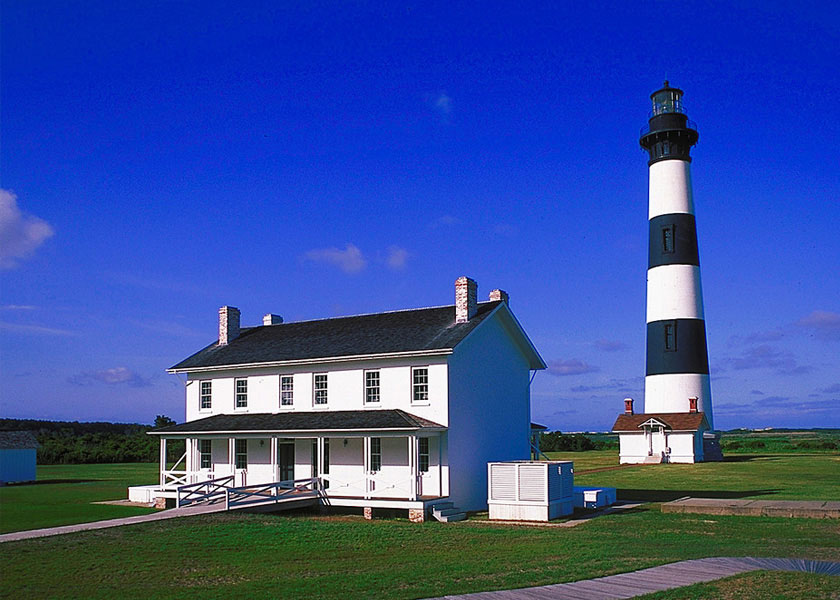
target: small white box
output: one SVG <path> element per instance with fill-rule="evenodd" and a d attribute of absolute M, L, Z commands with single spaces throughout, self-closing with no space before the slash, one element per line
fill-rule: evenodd
<path fill-rule="evenodd" d="M 598 488 L 592 487 L 574 486 L 574 506 L 582 508 L 595 509 L 610 506 L 616 502 L 616 489 L 609 487 Z"/>

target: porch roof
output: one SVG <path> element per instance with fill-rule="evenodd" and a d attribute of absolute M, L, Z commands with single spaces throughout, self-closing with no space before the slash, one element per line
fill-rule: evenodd
<path fill-rule="evenodd" d="M 445 430 L 445 426 L 398 409 L 378 409 L 370 410 L 293 412 L 277 413 L 221 414 L 149 431 L 150 435 L 173 436 L 179 437 L 188 434 L 236 433 L 276 433 L 283 432 L 296 433 L 310 431 L 324 432 L 328 431 L 339 432 Z"/>

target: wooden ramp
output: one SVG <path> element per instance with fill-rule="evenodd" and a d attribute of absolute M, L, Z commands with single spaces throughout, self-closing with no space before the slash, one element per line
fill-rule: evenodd
<path fill-rule="evenodd" d="M 617 575 L 568 583 L 518 589 L 445 596 L 446 600 L 579 600 L 624 599 L 650 593 L 714 580 L 746 572 L 760 570 L 778 570 L 816 573 L 840 576 L 840 562 L 819 561 L 804 559 L 734 557 L 720 557 L 689 560 Z"/>

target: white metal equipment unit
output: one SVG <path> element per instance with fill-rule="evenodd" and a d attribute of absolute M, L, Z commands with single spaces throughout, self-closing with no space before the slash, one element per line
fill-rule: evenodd
<path fill-rule="evenodd" d="M 490 519 L 526 521 L 545 521 L 571 514 L 573 510 L 573 463 L 569 461 L 510 461 L 510 462 L 488 462 L 488 502 Z"/>

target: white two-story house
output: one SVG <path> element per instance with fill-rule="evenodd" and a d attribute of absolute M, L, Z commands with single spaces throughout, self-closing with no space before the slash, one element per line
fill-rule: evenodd
<path fill-rule="evenodd" d="M 186 422 L 151 432 L 160 437 L 164 457 L 166 440 L 186 439 L 187 451 L 180 481 L 190 483 L 231 475 L 238 486 L 314 477 L 320 477 L 332 506 L 408 509 L 421 512 L 437 500 L 448 499 L 465 511 L 487 508 L 487 462 L 530 458 L 530 372 L 547 367 L 511 311 L 506 292 L 494 289 L 488 302 L 476 302 L 476 282 L 463 276 L 456 281 L 455 305 L 289 323 L 274 315 L 265 315 L 262 326 L 240 328 L 239 310 L 228 306 L 219 309 L 219 339 L 168 370 L 186 376 Z M 173 475 L 161 461 L 161 484 Z"/>

